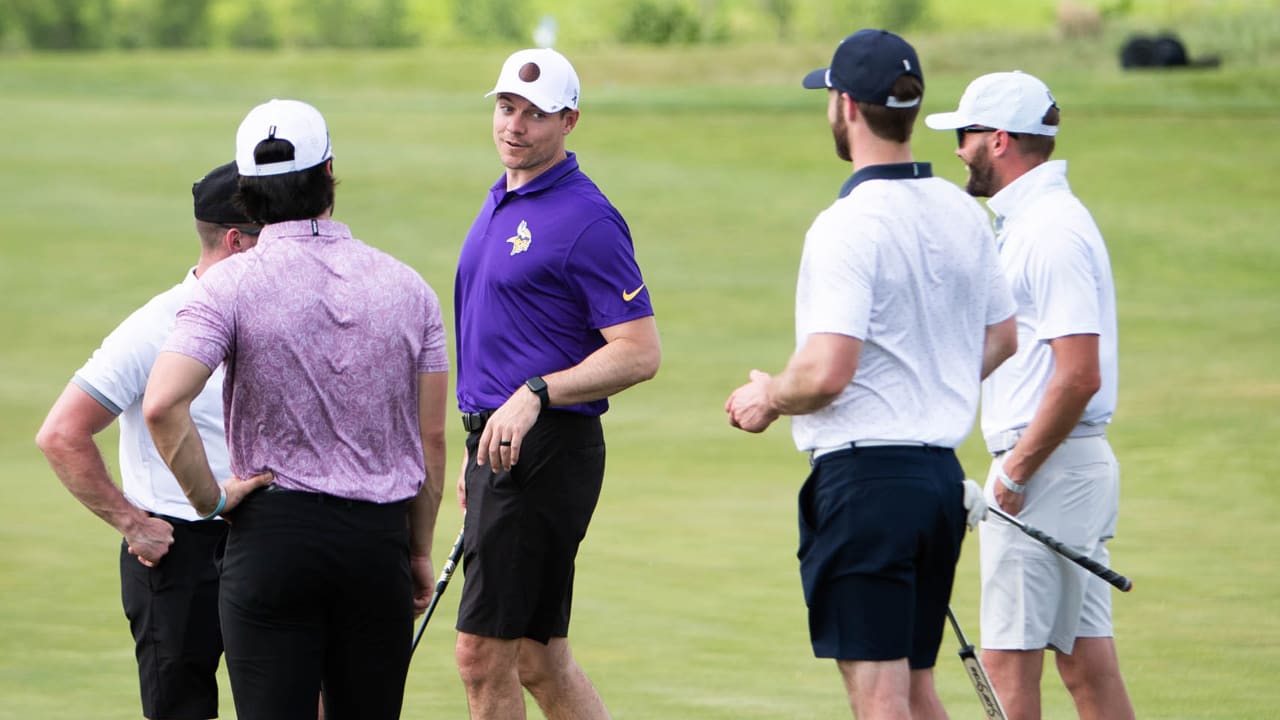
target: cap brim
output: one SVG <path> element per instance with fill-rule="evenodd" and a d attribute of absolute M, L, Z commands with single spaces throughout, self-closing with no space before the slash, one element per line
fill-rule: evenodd
<path fill-rule="evenodd" d="M 827 89 L 831 87 L 827 82 L 829 72 L 829 68 L 820 68 L 812 71 L 805 76 L 802 82 L 802 86 L 807 89 Z"/>
<path fill-rule="evenodd" d="M 557 103 L 550 103 L 544 104 L 538 100 L 529 96 L 522 91 L 512 90 L 506 90 L 496 86 L 495 88 L 484 96 L 487 98 L 502 94 L 513 95 L 519 97 L 524 98 L 544 112 L 549 113 L 556 113 L 569 107 L 568 105 Z"/>
<path fill-rule="evenodd" d="M 925 121 L 926 126 L 935 130 L 950 130 L 968 126 L 974 123 L 963 117 L 959 112 L 946 112 L 944 113 L 937 113 L 926 116 Z"/>

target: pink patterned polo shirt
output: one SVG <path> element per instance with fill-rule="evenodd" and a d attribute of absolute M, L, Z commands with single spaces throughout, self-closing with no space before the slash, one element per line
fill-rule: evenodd
<path fill-rule="evenodd" d="M 304 220 L 267 225 L 253 249 L 222 261 L 208 271 L 177 318 L 177 325 L 162 349 L 190 356 L 212 369 L 225 362 L 224 407 L 232 471 L 241 478 L 270 469 L 278 487 L 383 503 L 414 497 L 426 477 L 418 422 L 417 375 L 449 371 L 441 312 L 436 293 L 412 268 L 354 238 L 345 224 L 330 220 Z"/>

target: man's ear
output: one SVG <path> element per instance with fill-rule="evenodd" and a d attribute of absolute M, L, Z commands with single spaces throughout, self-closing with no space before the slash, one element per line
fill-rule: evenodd
<path fill-rule="evenodd" d="M 565 121 L 563 128 L 563 134 L 567 135 L 575 128 L 580 116 L 580 111 L 575 109 L 566 112 L 564 117 Z"/>
<path fill-rule="evenodd" d="M 1003 130 L 997 130 L 992 134 L 992 141 L 990 149 L 992 156 L 997 157 L 1002 157 L 1010 154 L 1014 152 L 1014 139 L 1010 137 L 1009 133 Z"/>
<path fill-rule="evenodd" d="M 839 92 L 839 103 L 846 123 L 852 122 L 859 112 L 857 102 L 852 96 L 843 92 Z"/>
<path fill-rule="evenodd" d="M 227 228 L 222 240 L 223 247 L 230 254 L 236 253 L 243 249 L 242 244 L 243 233 L 235 227 Z"/>

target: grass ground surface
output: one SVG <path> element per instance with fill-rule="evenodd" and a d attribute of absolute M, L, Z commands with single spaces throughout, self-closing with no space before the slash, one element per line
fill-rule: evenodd
<path fill-rule="evenodd" d="M 607 418 L 611 465 L 597 517 L 581 554 L 572 633 L 579 658 L 619 720 L 847 717 L 837 673 L 809 652 L 795 558 L 794 495 L 807 469 L 783 423 L 760 438 L 730 430 L 720 406 L 751 367 L 778 369 L 791 351 L 792 288 L 803 233 L 849 172 L 832 154 L 823 95 L 799 90 L 799 76 L 830 57 L 825 46 L 570 51 L 584 78 L 583 117 L 569 145 L 630 221 L 664 336 L 665 362 L 658 379 L 622 395 Z M 197 254 L 190 219 L 190 183 L 208 168 L 232 158 L 234 130 L 248 108 L 272 96 L 306 98 L 328 116 L 340 181 L 336 216 L 368 242 L 410 263 L 449 301 L 457 246 L 499 169 L 490 139 L 487 90 L 508 48 L 435 52 L 287 54 L 220 53 L 7 57 L 0 61 L 0 290 L 0 479 L 0 698 L 0 718 L 133 718 L 139 715 L 132 651 L 118 596 L 117 537 L 66 494 L 31 442 L 46 409 L 107 330 L 150 296 L 178 281 Z M 928 81 L 925 113 L 952 108 L 967 81 L 981 72 L 1019 67 L 1046 79 L 1064 110 L 1059 156 L 1070 160 L 1072 185 L 1093 211 L 1111 247 L 1119 295 L 1122 385 L 1112 441 L 1124 467 L 1121 525 L 1113 550 L 1115 567 L 1136 581 L 1134 592 L 1114 598 L 1122 663 L 1140 718 L 1275 718 L 1280 672 L 1280 580 L 1276 441 L 1280 428 L 1280 301 L 1275 178 L 1280 171 L 1280 75 L 1276 65 L 1228 64 L 1216 72 L 1122 73 L 1115 65 L 1115 38 L 1070 44 L 1035 35 L 996 39 L 984 35 L 917 38 Z M 444 600 L 411 668 L 404 717 L 465 718 L 465 700 L 451 660 L 457 585 Z M 980 711 L 947 635 L 936 670 L 941 696 L 955 718 L 978 717 Z M 952 602 L 968 634 L 978 638 L 976 540 L 968 540 Z M 918 128 L 916 154 L 948 178 L 964 180 L 951 135 Z M 460 522 L 450 487 L 439 525 L 437 548 L 442 561 Z M 1044 717 L 1072 716 L 1049 662 Z M 960 452 L 971 475 L 981 477 L 986 459 L 973 439 Z M 102 435 L 114 468 L 115 433 Z M 224 717 L 235 717 L 224 683 Z"/>

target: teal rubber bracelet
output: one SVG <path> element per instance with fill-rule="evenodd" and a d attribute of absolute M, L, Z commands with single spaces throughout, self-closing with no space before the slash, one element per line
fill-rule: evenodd
<path fill-rule="evenodd" d="M 224 486 L 219 485 L 220 494 L 220 498 L 214 510 L 210 513 L 200 518 L 202 521 L 212 519 L 218 516 L 224 509 L 227 501 L 227 494 Z"/>

